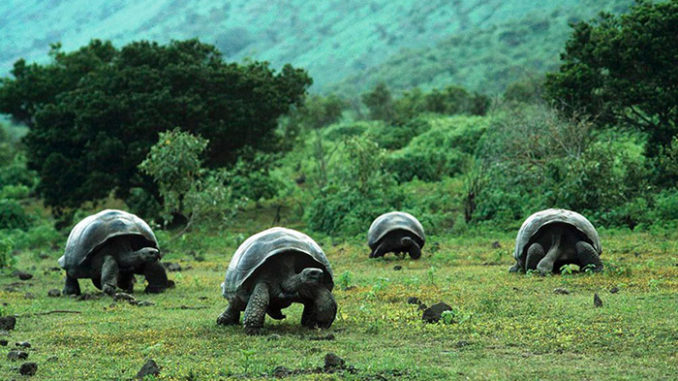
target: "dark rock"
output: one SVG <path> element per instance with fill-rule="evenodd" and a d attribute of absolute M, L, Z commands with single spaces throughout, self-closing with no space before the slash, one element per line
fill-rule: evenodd
<path fill-rule="evenodd" d="M 11 273 L 13 274 L 11 275 L 16 276 L 21 280 L 28 280 L 34 277 L 33 276 L 33 275 L 29 273 L 17 270 Z"/>
<path fill-rule="evenodd" d="M 276 378 L 283 378 L 289 376 L 292 372 L 287 368 L 283 366 L 278 366 L 272 371 L 272 376 Z"/>
<path fill-rule="evenodd" d="M 31 344 L 29 342 L 25 341 L 23 342 L 19 342 L 15 343 L 16 346 L 24 348 L 31 348 Z"/>
<path fill-rule="evenodd" d="M 566 295 L 570 294 L 570 291 L 565 288 L 556 288 L 552 291 L 556 294 L 562 295 Z"/>
<path fill-rule="evenodd" d="M 615 286 L 615 287 L 612 288 L 608 291 L 613 294 L 614 294 L 618 292 L 619 292 L 619 288 Z"/>
<path fill-rule="evenodd" d="M 492 243 L 492 247 L 493 249 L 497 249 L 501 248 L 501 246 L 499 242 L 500 241 L 495 241 Z"/>
<path fill-rule="evenodd" d="M 424 310 L 422 317 L 422 321 L 423 320 L 428 323 L 434 323 L 439 321 L 444 311 L 449 311 L 453 309 L 450 306 L 442 302 L 439 302 Z"/>
<path fill-rule="evenodd" d="M 8 341 L 3 339 L 1 340 L 0 341 L 0 346 L 6 346 L 8 345 Z"/>
<path fill-rule="evenodd" d="M 330 334 L 324 336 L 310 337 L 309 340 L 314 341 L 330 341 L 335 340 L 335 338 L 334 334 Z"/>
<path fill-rule="evenodd" d="M 49 298 L 50 297 L 60 297 L 61 295 L 61 291 L 57 289 L 50 289 L 47 294 Z"/>
<path fill-rule="evenodd" d="M 160 372 L 160 369 L 154 360 L 150 359 L 146 361 L 146 362 L 138 372 L 136 376 L 137 379 L 143 379 L 145 376 L 150 375 L 158 376 Z"/>
<path fill-rule="evenodd" d="M 402 270 L 402 266 L 400 265 L 395 265 L 393 268 L 393 270 L 398 271 Z"/>
<path fill-rule="evenodd" d="M 28 292 L 24 294 L 24 299 L 31 300 L 31 299 L 35 299 L 35 297 L 32 293 Z"/>
<path fill-rule="evenodd" d="M 333 353 L 326 353 L 324 360 L 324 371 L 329 372 L 346 368 L 345 361 L 341 358 Z"/>
<path fill-rule="evenodd" d="M 74 296 L 77 300 L 82 301 L 93 300 L 101 298 L 103 295 L 103 293 L 83 293 L 83 294 L 75 296 Z"/>
<path fill-rule="evenodd" d="M 26 359 L 28 358 L 28 353 L 24 351 L 18 350 L 11 350 L 7 355 L 7 359 L 14 361 Z"/>
<path fill-rule="evenodd" d="M 32 376 L 36 374 L 38 367 L 36 363 L 34 362 L 29 362 L 21 365 L 19 371 L 21 375 L 30 376 Z"/>
<path fill-rule="evenodd" d="M 407 298 L 407 303 L 410 304 L 415 304 L 420 305 L 422 303 L 420 299 L 418 297 L 414 297 L 412 296 Z"/>
<path fill-rule="evenodd" d="M 163 262 L 163 265 L 167 271 L 173 272 L 177 272 L 182 270 L 182 268 L 180 264 L 172 262 Z"/>
<path fill-rule="evenodd" d="M 4 317 L 0 317 L 0 330 L 7 330 L 7 331 L 15 329 L 16 319 L 14 316 L 6 316 Z"/>
<path fill-rule="evenodd" d="M 603 306 L 603 302 L 601 298 L 599 297 L 597 293 L 594 293 L 594 306 L 597 307 L 601 307 Z"/>

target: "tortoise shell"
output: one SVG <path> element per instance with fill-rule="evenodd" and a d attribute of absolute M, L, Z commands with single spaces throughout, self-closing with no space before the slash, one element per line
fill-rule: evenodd
<path fill-rule="evenodd" d="M 396 230 L 404 230 L 410 232 L 417 240 L 420 247 L 423 247 L 425 240 L 425 235 L 423 227 L 417 219 L 409 213 L 396 211 L 383 214 L 376 218 L 371 225 L 368 231 L 368 244 L 370 248 L 374 250 L 379 244 L 382 238 L 383 238 L 389 233 Z"/>

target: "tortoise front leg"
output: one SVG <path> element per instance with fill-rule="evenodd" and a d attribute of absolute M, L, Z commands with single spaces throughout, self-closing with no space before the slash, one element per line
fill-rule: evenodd
<path fill-rule="evenodd" d="M 148 282 L 148 285 L 145 290 L 146 293 L 160 293 L 167 289 L 170 285 L 170 281 L 169 283 L 164 266 L 158 261 L 150 263 L 146 263 L 143 268 L 143 272 L 145 277 Z"/>
<path fill-rule="evenodd" d="M 314 300 L 310 303 L 305 303 L 302 318 L 301 324 L 306 327 L 313 328 L 317 327 L 324 328 L 329 328 L 335 319 L 337 311 L 337 304 L 331 292 L 326 287 L 320 287 L 315 291 Z"/>
<path fill-rule="evenodd" d="M 240 316 L 240 312 L 246 308 L 244 304 L 237 296 L 229 300 L 229 304 L 224 312 L 219 315 L 217 319 L 217 325 L 235 325 L 239 324 Z"/>
<path fill-rule="evenodd" d="M 269 286 L 264 282 L 260 282 L 256 284 L 250 297 L 245 311 L 243 323 L 246 334 L 257 334 L 263 326 L 266 312 L 269 304 Z"/>
<path fill-rule="evenodd" d="M 403 237 L 401 240 L 401 244 L 404 249 L 408 252 L 412 260 L 413 259 L 419 259 L 421 256 L 421 249 L 417 242 L 415 241 L 410 237 Z"/>
<path fill-rule="evenodd" d="M 588 265 L 594 265 L 593 271 L 598 272 L 603 271 L 603 265 L 597 252 L 588 242 L 580 241 L 575 244 L 576 254 L 579 262 L 580 268 L 584 269 Z"/>
<path fill-rule="evenodd" d="M 79 285 L 78 279 L 67 274 L 65 280 L 65 285 L 63 290 L 63 294 L 66 295 L 80 295 L 81 291 Z"/>
<path fill-rule="evenodd" d="M 119 272 L 118 279 L 118 287 L 122 289 L 125 292 L 130 294 L 133 293 L 134 285 L 136 280 L 133 272 Z"/>
<path fill-rule="evenodd" d="M 554 265 L 560 253 L 559 247 L 560 246 L 556 245 L 551 247 L 544 257 L 541 259 L 537 265 L 537 270 L 543 275 L 550 273 L 553 273 L 554 269 Z"/>
<path fill-rule="evenodd" d="M 114 258 L 110 255 L 105 255 L 103 263 L 101 273 L 101 288 L 103 292 L 111 296 L 115 294 L 116 290 L 117 282 L 119 271 L 118 265 Z"/>

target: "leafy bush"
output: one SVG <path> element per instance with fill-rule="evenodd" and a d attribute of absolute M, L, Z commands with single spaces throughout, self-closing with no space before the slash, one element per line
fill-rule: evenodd
<path fill-rule="evenodd" d="M 264 199 L 269 199 L 275 197 L 282 186 L 278 180 L 271 176 L 270 171 L 275 166 L 278 156 L 273 154 L 268 154 L 260 152 L 255 152 L 250 149 L 245 149 L 234 166 L 230 168 L 224 176 L 226 183 L 232 188 L 233 196 L 238 199 L 245 198 L 257 201 Z"/>
<path fill-rule="evenodd" d="M 17 202 L 13 200 L 4 199 L 0 199 L 0 229 L 17 229 L 26 230 L 30 225 L 30 220 L 21 205 Z"/>
<path fill-rule="evenodd" d="M 489 122 L 488 118 L 478 117 L 455 116 L 444 118 L 429 117 L 428 122 L 431 126 L 428 130 L 413 138 L 405 148 L 390 155 L 385 166 L 394 174 L 400 183 L 412 180 L 415 176 L 426 181 L 438 181 L 445 176 L 453 176 L 460 173 L 476 149 L 477 142 L 487 129 Z"/>
<path fill-rule="evenodd" d="M 8 237 L 0 236 L 0 268 L 10 268 L 15 264 L 16 260 L 12 254 L 13 244 L 12 240 Z"/>
<path fill-rule="evenodd" d="M 65 243 L 65 237 L 55 229 L 54 225 L 45 221 L 43 222 L 31 227 L 27 231 L 15 230 L 10 233 L 13 240 L 15 249 L 20 250 L 41 250 L 49 248 L 55 249 L 59 247 L 59 245 Z"/>
<path fill-rule="evenodd" d="M 403 198 L 402 194 L 397 187 L 392 175 L 383 170 L 384 153 L 373 141 L 356 137 L 347 139 L 343 151 L 339 153 L 340 157 L 332 163 L 339 163 L 339 167 L 331 168 L 328 183 L 317 191 L 314 195 L 310 206 L 306 211 L 304 218 L 309 227 L 313 230 L 330 234 L 343 233 L 349 235 L 364 233 L 372 220 L 382 213 L 399 208 Z"/>
<path fill-rule="evenodd" d="M 430 129 L 431 126 L 427 117 L 419 117 L 402 124 L 371 123 L 367 132 L 368 138 L 376 142 L 379 146 L 390 150 L 403 148 L 408 145 L 412 138 Z"/>
<path fill-rule="evenodd" d="M 380 125 L 383 123 L 379 121 L 375 122 L 357 121 L 358 122 L 344 123 L 339 123 L 331 125 L 324 129 L 323 134 L 324 138 L 331 141 L 339 141 L 349 137 L 363 134 L 366 131 L 374 126 L 374 124 Z"/>

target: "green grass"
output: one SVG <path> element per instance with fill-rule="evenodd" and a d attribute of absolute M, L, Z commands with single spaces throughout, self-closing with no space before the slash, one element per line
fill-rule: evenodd
<path fill-rule="evenodd" d="M 168 242 L 168 234 L 160 233 L 162 247 L 169 250 L 165 261 L 178 261 L 186 270 L 169 274 L 178 286 L 161 295 L 143 295 L 143 279 L 138 282 L 136 297 L 156 304 L 145 308 L 113 301 L 107 297 L 82 302 L 71 298 L 47 298 L 47 290 L 62 287 L 63 272 L 50 270 L 61 252 L 51 251 L 47 260 L 29 252 L 21 253 L 17 267 L 35 274 L 30 281 L 21 281 L 7 274 L 0 276 L 1 313 L 18 315 L 16 329 L 8 333 L 9 347 L 1 347 L 0 374 L 19 380 L 18 364 L 6 360 L 6 353 L 17 341 L 30 341 L 29 360 L 38 362 L 38 374 L 31 379 L 58 380 L 84 379 L 131 380 L 147 358 L 153 358 L 161 367 L 160 380 L 199 380 L 269 378 L 275 366 L 309 370 L 322 366 L 325 353 L 334 352 L 355 368 L 357 373 L 299 374 L 289 379 L 321 380 L 438 379 L 590 379 L 672 379 L 678 371 L 678 297 L 678 234 L 674 232 L 641 233 L 601 231 L 607 272 L 594 275 L 580 274 L 544 277 L 509 274 L 506 269 L 512 264 L 513 233 L 471 232 L 464 236 L 431 236 L 419 261 L 394 258 L 368 260 L 366 243 L 355 241 L 332 244 L 329 238 L 319 240 L 333 266 L 337 286 L 334 291 L 340 310 L 334 325 L 327 331 L 306 330 L 300 326 L 301 307 L 293 306 L 284 311 L 288 318 L 280 322 L 267 318 L 263 336 L 246 337 L 241 326 L 217 327 L 215 318 L 228 305 L 218 290 L 230 257 L 243 237 L 267 226 L 267 213 L 257 213 L 247 227 L 215 233 L 192 233 Z M 453 307 L 457 323 L 424 324 L 416 306 L 405 303 L 408 296 L 416 296 L 429 305 L 443 300 Z M 602 309 L 593 307 L 593 294 L 598 292 L 604 303 Z M 30 315 L 55 310 L 73 310 L 80 314 L 55 313 L 44 315 Z M 96 291 L 89 281 L 80 281 L 84 292 Z M 555 287 L 568 288 L 570 295 L 554 295 Z M 332 332 L 336 340 L 309 340 Z M 192 250 L 205 257 L 204 261 L 193 260 Z M 24 298 L 29 291 L 35 299 Z M 15 282 L 15 291 L 6 291 Z M 618 294 L 608 291 L 618 286 Z M 502 247 L 492 248 L 496 240 Z"/>

